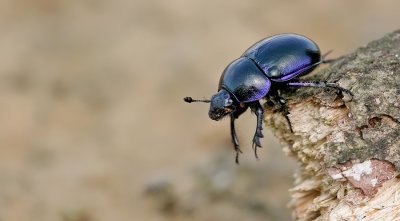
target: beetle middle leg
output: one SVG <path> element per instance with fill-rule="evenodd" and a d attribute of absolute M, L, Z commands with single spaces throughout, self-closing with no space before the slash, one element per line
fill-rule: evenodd
<path fill-rule="evenodd" d="M 263 127 L 262 129 L 263 110 L 262 106 L 260 105 L 259 101 L 255 101 L 251 106 L 252 111 L 256 114 L 257 118 L 257 124 L 256 131 L 253 138 L 253 142 L 252 146 L 254 150 L 254 153 L 257 160 L 258 158 L 257 149 L 258 147 L 262 147 L 260 140 L 260 138 L 263 138 L 264 136 L 262 133 Z"/>

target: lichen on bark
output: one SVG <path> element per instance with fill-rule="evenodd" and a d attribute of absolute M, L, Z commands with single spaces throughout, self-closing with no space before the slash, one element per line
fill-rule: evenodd
<path fill-rule="evenodd" d="M 351 201 L 355 206 L 362 202 L 367 203 L 372 200 L 381 186 L 387 181 L 393 178 L 400 169 L 400 29 L 378 40 L 374 41 L 350 54 L 338 58 L 332 64 L 304 81 L 321 80 L 331 73 L 330 81 L 350 90 L 354 93 L 354 98 L 332 89 L 310 88 L 289 89 L 282 94 L 287 101 L 290 114 L 288 116 L 292 125 L 293 133 L 291 133 L 286 120 L 279 110 L 279 106 L 274 108 L 266 107 L 264 118 L 266 124 L 273 128 L 275 134 L 285 146 L 284 151 L 298 160 L 302 163 L 301 167 L 295 175 L 296 179 L 295 186 L 292 190 L 293 200 L 292 204 L 295 209 L 295 216 L 299 219 L 307 220 L 312 219 L 325 219 L 344 201 Z M 367 161 L 372 162 L 371 170 L 386 170 L 385 176 L 379 176 L 379 171 L 373 171 L 369 174 L 360 173 L 365 179 L 354 180 L 349 176 L 343 175 L 344 171 L 352 171 Z"/>

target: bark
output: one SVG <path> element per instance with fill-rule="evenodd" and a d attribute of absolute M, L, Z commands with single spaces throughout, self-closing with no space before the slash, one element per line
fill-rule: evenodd
<path fill-rule="evenodd" d="M 350 54 L 339 58 L 330 65 L 304 81 L 321 80 L 332 72 L 330 82 L 336 82 L 340 86 L 351 90 L 354 94 L 353 98 L 347 94 L 339 92 L 333 89 L 319 88 L 305 88 L 289 89 L 281 94 L 287 101 L 293 132 L 291 134 L 287 121 L 282 114 L 279 104 L 265 107 L 264 121 L 268 126 L 272 127 L 275 134 L 284 145 L 284 151 L 301 162 L 301 166 L 295 174 L 295 186 L 290 190 L 292 198 L 291 206 L 294 210 L 294 217 L 299 220 L 400 220 L 400 180 L 397 176 L 400 169 L 400 29 L 376 41 L 374 41 Z"/>

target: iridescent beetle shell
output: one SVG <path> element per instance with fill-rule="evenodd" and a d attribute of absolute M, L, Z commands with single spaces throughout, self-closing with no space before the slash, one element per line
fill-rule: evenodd
<path fill-rule="evenodd" d="M 310 73 L 317 66 L 321 63 L 322 59 L 318 46 L 311 40 L 303 36 L 295 34 L 280 34 L 262 40 L 258 42 L 245 51 L 241 57 L 237 59 L 227 66 L 220 79 L 219 86 L 219 90 L 224 89 L 228 91 L 241 103 L 251 102 L 262 98 L 267 95 L 272 81 L 279 82 L 289 81 L 294 78 Z"/>
<path fill-rule="evenodd" d="M 235 120 L 249 108 L 252 110 L 257 117 L 257 125 L 253 140 L 253 147 L 256 158 L 258 158 L 257 152 L 257 148 L 261 146 L 260 138 L 263 138 L 262 127 L 262 122 L 264 109 L 259 100 L 266 96 L 270 96 L 280 104 L 282 113 L 286 119 L 291 132 L 293 132 L 290 120 L 288 116 L 289 112 L 289 108 L 286 104 L 285 99 L 279 95 L 278 90 L 290 87 L 314 87 L 333 88 L 353 96 L 353 93 L 349 90 L 341 87 L 334 83 L 328 83 L 329 75 L 326 80 L 310 82 L 298 82 L 297 78 L 307 74 L 314 70 L 319 64 L 331 62 L 328 60 L 324 60 L 317 45 L 311 40 L 303 36 L 295 34 L 280 34 L 262 40 L 258 42 L 245 51 L 241 57 L 235 60 L 227 66 L 222 75 L 219 82 L 218 92 L 212 96 L 211 100 L 195 100 L 190 97 L 184 97 L 185 102 L 203 102 L 210 103 L 209 117 L 213 120 L 219 120 L 226 116 L 230 116 L 231 137 L 236 153 L 236 162 L 238 163 L 238 156 L 241 151 L 235 130 Z"/>

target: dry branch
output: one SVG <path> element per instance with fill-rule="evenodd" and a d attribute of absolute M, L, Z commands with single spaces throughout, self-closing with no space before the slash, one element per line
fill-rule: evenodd
<path fill-rule="evenodd" d="M 292 199 L 291 205 L 294 209 L 294 216 L 299 220 L 400 220 L 400 179 L 396 178 L 400 167 L 400 29 L 382 38 L 356 50 L 354 53 L 341 57 L 313 77 L 319 80 L 333 72 L 330 82 L 335 82 L 342 87 L 350 89 L 355 95 L 352 100 L 350 96 L 333 90 L 309 88 L 292 89 L 283 93 L 288 104 L 293 131 L 291 134 L 286 120 L 278 108 L 265 107 L 264 119 L 267 125 L 273 128 L 275 134 L 285 146 L 284 151 L 301 162 L 301 167 L 296 173 L 295 187 L 291 189 Z"/>

